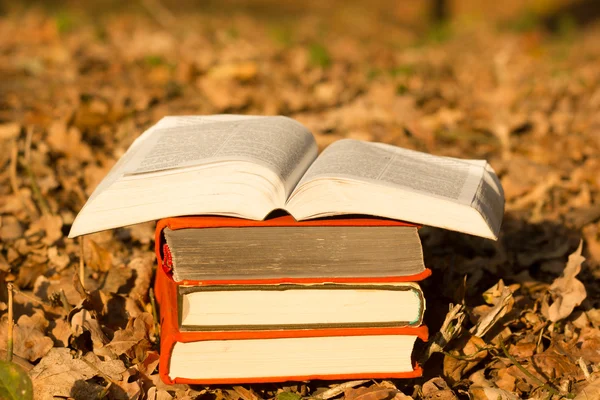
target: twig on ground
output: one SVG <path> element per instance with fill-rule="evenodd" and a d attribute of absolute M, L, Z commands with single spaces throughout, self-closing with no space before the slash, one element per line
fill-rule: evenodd
<path fill-rule="evenodd" d="M 22 168 L 24 168 L 30 180 L 31 187 L 33 196 L 39 208 L 43 215 L 52 215 L 52 213 L 46 199 L 42 194 L 36 178 L 32 171 L 30 165 L 23 158 L 19 158 L 19 162 Z"/>
<path fill-rule="evenodd" d="M 11 188 L 15 195 L 18 196 L 24 208 L 29 215 L 31 217 L 35 216 L 35 210 L 30 208 L 28 203 L 20 192 L 17 177 L 18 153 L 18 149 L 17 142 L 16 139 L 13 143 L 11 150 L 11 160 L 9 170 L 9 177 Z"/>
<path fill-rule="evenodd" d="M 28 127 L 26 131 L 25 145 L 24 150 L 24 158 L 25 162 L 29 164 L 30 163 L 31 155 L 31 147 L 33 132 L 33 127 Z"/>
<path fill-rule="evenodd" d="M 84 237 L 80 235 L 79 240 L 79 250 L 80 255 L 79 260 L 79 276 L 82 288 L 85 290 L 84 277 L 85 272 L 84 255 Z"/>
<path fill-rule="evenodd" d="M 7 361 L 10 362 L 12 361 L 13 351 L 13 330 L 14 326 L 13 315 L 13 284 L 9 282 L 7 285 L 8 293 L 8 326 L 7 333 Z"/>
<path fill-rule="evenodd" d="M 154 329 L 155 337 L 159 338 L 160 336 L 160 326 L 158 317 L 158 313 L 153 289 L 151 287 L 149 290 L 149 296 L 151 304 L 153 318 L 154 320 Z"/>
<path fill-rule="evenodd" d="M 47 307 L 52 308 L 52 305 L 38 298 L 37 296 L 28 294 L 21 291 L 13 286 L 13 287 L 12 291 L 26 298 L 31 301 L 40 305 L 45 308 Z"/>

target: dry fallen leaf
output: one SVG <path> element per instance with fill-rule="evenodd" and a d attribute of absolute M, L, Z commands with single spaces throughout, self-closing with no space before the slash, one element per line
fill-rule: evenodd
<path fill-rule="evenodd" d="M 84 242 L 89 246 L 88 258 L 86 260 L 86 266 L 90 267 L 92 270 L 100 272 L 105 272 L 109 271 L 112 266 L 112 254 L 107 250 L 99 245 L 93 240 L 88 239 Z"/>
<path fill-rule="evenodd" d="M 344 395 L 345 400 L 389 400 L 394 398 L 398 390 L 380 386 L 381 385 L 373 385 L 369 387 L 350 388 L 345 390 Z"/>
<path fill-rule="evenodd" d="M 458 400 L 458 398 L 443 379 L 438 377 L 439 378 L 433 378 L 423 384 L 422 390 L 423 396 L 423 400 Z"/>
<path fill-rule="evenodd" d="M 552 296 L 553 300 L 548 309 L 543 309 L 545 316 L 553 322 L 566 318 L 571 314 L 576 306 L 580 305 L 587 295 L 585 287 L 576 277 L 581 270 L 581 266 L 585 259 L 582 255 L 583 242 L 581 240 L 579 245 L 575 252 L 570 255 L 562 275 L 553 282 L 549 289 Z"/>
<path fill-rule="evenodd" d="M 573 400 L 585 400 L 600 399 L 600 380 L 598 378 L 586 386 L 575 396 Z"/>
<path fill-rule="evenodd" d="M 44 316 L 39 312 L 30 317 L 26 315 L 21 316 L 14 326 L 14 353 L 18 356 L 33 361 L 37 360 L 44 356 L 53 346 L 53 340 L 45 335 L 44 331 L 48 323 Z M 7 338 L 7 318 L 3 318 L 0 327 L 0 337 Z M 0 340 L 0 349 L 6 349 L 6 340 Z"/>
<path fill-rule="evenodd" d="M 465 344 L 465 338 L 459 345 L 461 350 L 449 352 L 456 357 L 447 354 L 444 356 L 443 365 L 444 376 L 451 382 L 456 382 L 460 381 L 462 377 L 474 367 L 486 358 L 488 354 L 486 343 L 479 337 L 475 336 L 470 336 Z"/>
<path fill-rule="evenodd" d="M 514 302 L 512 291 L 509 287 L 503 286 L 501 293 L 493 307 L 488 307 L 483 315 L 479 319 L 476 324 L 471 330 L 474 336 L 482 337 L 508 312 L 512 309 Z"/>
<path fill-rule="evenodd" d="M 26 236 L 31 236 L 43 232 L 45 236 L 41 239 L 43 243 L 49 246 L 55 243 L 59 239 L 63 236 L 62 231 L 63 222 L 61 216 L 44 215 L 31 224 L 29 229 L 25 233 Z"/>
<path fill-rule="evenodd" d="M 122 361 L 118 360 L 102 361 L 97 358 L 93 353 L 88 353 L 82 358 L 77 358 L 73 356 L 68 348 L 54 348 L 31 370 L 30 375 L 34 383 L 34 391 L 40 394 L 40 400 L 50 400 L 57 396 L 69 397 L 76 382 L 80 382 L 83 387 L 80 389 L 90 389 L 92 393 L 99 391 L 97 385 L 85 382 L 89 379 L 95 376 L 104 375 L 115 381 L 120 381 L 126 369 Z"/>

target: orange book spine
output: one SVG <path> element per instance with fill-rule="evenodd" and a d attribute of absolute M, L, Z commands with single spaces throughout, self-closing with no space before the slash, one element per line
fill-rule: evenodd
<path fill-rule="evenodd" d="M 405 335 L 414 335 L 426 342 L 428 338 L 427 326 L 413 327 L 383 328 L 347 328 L 279 330 L 261 331 L 181 332 L 178 325 L 177 283 L 172 280 L 170 274 L 159 264 L 157 271 L 155 286 L 156 297 L 159 303 L 161 330 L 160 353 L 159 374 L 164 383 L 171 384 L 179 383 L 192 384 L 258 383 L 265 382 L 280 382 L 292 380 L 332 379 L 351 379 L 368 378 L 372 379 L 395 378 L 412 378 L 422 376 L 422 371 L 419 365 L 415 364 L 413 371 L 394 373 L 376 374 L 317 375 L 313 376 L 279 376 L 242 379 L 222 379 L 200 380 L 180 378 L 170 379 L 169 373 L 171 353 L 176 343 L 210 340 L 261 339 L 307 337 L 374 335 L 388 335 L 392 334 Z"/>

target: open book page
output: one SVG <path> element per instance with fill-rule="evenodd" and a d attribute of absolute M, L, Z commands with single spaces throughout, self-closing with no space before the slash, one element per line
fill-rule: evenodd
<path fill-rule="evenodd" d="M 338 141 L 331 145 L 319 156 L 306 173 L 298 187 L 304 183 L 319 178 L 342 178 L 377 182 L 379 184 L 389 185 L 468 205 L 470 205 L 483 175 L 485 161 L 469 161 L 445 157 L 435 156 L 380 143 L 372 143 L 348 139 Z"/>
<path fill-rule="evenodd" d="M 153 147 L 157 139 L 155 135 L 155 131 L 160 128 L 175 128 L 183 126 L 208 124 L 216 122 L 229 122 L 252 118 L 261 118 L 257 116 L 230 115 L 223 114 L 221 115 L 197 116 L 168 116 L 163 118 L 156 124 L 141 134 L 132 144 L 127 151 L 112 168 L 107 175 L 96 188 L 88 200 L 90 202 L 107 188 L 133 168 L 134 165 L 138 165 L 140 161 L 141 155 L 147 153 L 149 147 Z"/>
<path fill-rule="evenodd" d="M 288 200 L 288 207 L 301 218 L 331 215 L 341 212 L 364 212 L 452 229 L 492 238 L 497 236 L 504 209 L 503 193 L 498 179 L 485 160 L 464 160 L 427 154 L 384 144 L 345 139 L 330 145 L 311 166 Z M 467 222 L 467 209 L 479 211 L 488 228 L 481 227 L 477 221 Z M 317 188 L 328 182 L 330 186 L 324 191 L 316 192 Z M 333 208 L 325 202 L 325 193 L 329 193 L 327 203 L 337 202 Z M 373 185 L 373 189 L 381 188 L 372 192 L 364 184 Z M 460 209 L 465 210 L 466 214 L 459 214 Z"/>
<path fill-rule="evenodd" d="M 137 153 L 127 167 L 126 175 L 136 175 L 204 165 L 226 161 L 247 161 L 265 166 L 278 176 L 286 188 L 286 197 L 316 156 L 317 148 L 312 134 L 298 122 L 285 117 L 258 117 L 220 116 L 221 120 L 209 119 L 198 120 L 194 117 L 179 117 L 175 120 L 171 119 L 152 127 L 152 134 L 147 140 L 143 150 Z"/>
<path fill-rule="evenodd" d="M 474 196 L 471 206 L 478 210 L 489 226 L 496 231 L 500 228 L 504 211 L 504 193 L 499 179 L 489 164 L 486 164 L 482 180 Z"/>

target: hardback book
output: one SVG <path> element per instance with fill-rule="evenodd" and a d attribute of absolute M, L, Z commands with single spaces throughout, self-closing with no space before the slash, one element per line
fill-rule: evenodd
<path fill-rule="evenodd" d="M 428 332 L 425 326 L 412 327 L 402 326 L 366 326 L 291 328 L 275 327 L 226 329 L 222 327 L 187 330 L 180 327 L 181 303 L 180 289 L 183 284 L 175 282 L 167 269 L 160 264 L 156 276 L 155 288 L 160 311 L 161 332 L 159 374 L 165 383 L 208 384 L 275 382 L 318 379 L 360 379 L 409 378 L 421 376 L 422 370 L 412 359 L 416 339 L 427 340 Z M 204 307 L 211 308 L 213 303 L 205 303 Z"/>
<path fill-rule="evenodd" d="M 421 324 L 425 305 L 420 287 L 415 282 L 428 277 L 431 271 L 424 267 L 416 226 L 398 221 L 372 218 L 340 218 L 296 222 L 291 216 L 282 216 L 262 221 L 255 221 L 224 217 L 197 216 L 169 218 L 158 221 L 156 231 L 156 253 L 159 265 L 167 271 L 176 288 L 177 302 L 179 306 L 178 325 L 182 331 L 193 330 L 280 329 L 337 327 L 384 327 L 417 326 Z M 371 230 L 381 245 L 365 239 Z M 177 232 L 185 234 L 189 239 L 175 240 Z M 261 231 L 280 230 L 266 237 Z M 400 240 L 410 241 L 411 246 L 405 246 Z M 414 265 L 409 268 L 403 264 L 405 260 Z M 319 229 L 326 231 L 333 229 L 334 233 L 322 233 Z M 350 239 L 343 247 L 339 243 Z M 392 239 L 386 238 L 384 230 Z"/>
<path fill-rule="evenodd" d="M 165 266 L 172 270 L 175 281 L 199 281 L 219 283 L 337 283 L 364 283 L 365 279 L 375 279 L 376 283 L 410 281 L 418 281 L 429 275 L 430 271 L 424 265 L 422 248 L 416 225 L 390 219 L 349 216 L 302 221 L 297 221 L 288 214 L 260 221 L 227 217 L 209 216 L 179 217 L 163 219 L 156 224 L 156 243 L 162 243 L 161 250 Z"/>
<path fill-rule="evenodd" d="M 277 209 L 285 210 L 298 221 L 343 214 L 366 214 L 444 228 L 493 239 L 497 239 L 504 208 L 504 196 L 498 177 L 485 160 L 468 160 L 430 155 L 385 144 L 346 139 L 333 142 L 319 156 L 316 142 L 312 134 L 297 121 L 281 116 L 268 117 L 233 115 L 165 117 L 142 134 L 120 159 L 92 194 L 72 225 L 69 237 L 172 216 L 209 214 L 261 220 Z"/>

